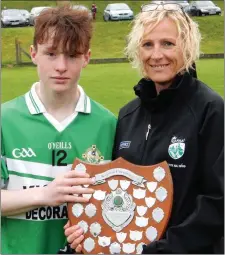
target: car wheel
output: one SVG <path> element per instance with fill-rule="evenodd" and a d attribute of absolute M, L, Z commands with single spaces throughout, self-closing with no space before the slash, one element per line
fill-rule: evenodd
<path fill-rule="evenodd" d="M 105 16 L 103 16 L 105 22 L 109 21 L 109 17 Z"/>
<path fill-rule="evenodd" d="M 4 28 L 5 26 L 3 22 L 1 20 L 1 27 Z"/>
<path fill-rule="evenodd" d="M 201 12 L 199 11 L 197 11 L 196 15 L 199 16 L 201 16 Z"/>

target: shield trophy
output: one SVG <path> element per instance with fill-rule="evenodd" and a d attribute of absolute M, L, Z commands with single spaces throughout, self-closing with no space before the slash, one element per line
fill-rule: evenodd
<path fill-rule="evenodd" d="M 141 254 L 144 244 L 148 244 L 160 238 L 164 232 L 171 214 L 173 198 L 173 183 L 169 167 L 166 161 L 150 166 L 143 166 L 135 165 L 121 158 L 119 158 L 109 163 L 96 165 L 87 163 L 76 159 L 73 164 L 72 170 L 87 172 L 90 176 L 95 178 L 95 184 L 88 186 L 95 190 L 94 195 L 84 194 L 82 195 L 91 197 L 88 203 L 68 203 L 68 215 L 71 225 L 78 225 L 82 227 L 84 231 L 84 239 L 82 243 L 82 253 L 87 254 Z"/>

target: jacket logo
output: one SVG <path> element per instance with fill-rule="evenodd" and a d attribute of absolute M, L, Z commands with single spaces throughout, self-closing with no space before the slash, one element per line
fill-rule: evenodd
<path fill-rule="evenodd" d="M 120 151 L 120 149 L 129 148 L 131 143 L 131 141 L 122 141 L 120 144 L 119 149 Z"/>
<path fill-rule="evenodd" d="M 168 152 L 171 158 L 175 159 L 175 160 L 180 158 L 184 155 L 185 149 L 185 139 L 178 139 L 178 138 L 174 136 L 171 140 L 171 144 L 169 145 Z"/>
<path fill-rule="evenodd" d="M 12 152 L 13 157 L 15 158 L 19 158 L 23 157 L 21 158 L 32 157 L 36 157 L 36 155 L 32 149 L 30 148 L 20 148 L 22 149 L 15 148 Z"/>

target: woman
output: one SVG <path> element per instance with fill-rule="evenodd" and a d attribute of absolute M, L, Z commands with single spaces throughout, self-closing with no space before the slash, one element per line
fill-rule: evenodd
<path fill-rule="evenodd" d="M 136 18 L 128 42 L 126 52 L 134 67 L 139 69 L 144 77 L 134 88 L 137 98 L 131 101 L 120 110 L 118 121 L 113 155 L 114 159 L 121 157 L 137 165 L 152 165 L 166 160 L 170 166 L 174 187 L 174 200 L 172 214 L 164 235 L 161 239 L 143 247 L 143 253 L 147 254 L 154 253 L 213 253 L 215 244 L 220 240 L 223 234 L 223 181 L 224 111 L 223 99 L 203 83 L 189 75 L 189 69 L 199 56 L 200 35 L 197 24 L 188 17 L 177 4 L 149 4 L 142 6 L 142 11 Z M 72 235 L 72 228 L 67 228 L 65 232 L 72 247 L 80 251 L 81 246 L 77 240 L 82 237 L 77 235 L 75 231 Z M 125 149 L 122 145 L 124 141 L 130 141 Z"/>

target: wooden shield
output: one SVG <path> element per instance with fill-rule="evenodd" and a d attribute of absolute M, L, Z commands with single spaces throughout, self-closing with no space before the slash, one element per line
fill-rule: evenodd
<path fill-rule="evenodd" d="M 173 186 L 172 179 L 169 167 L 166 161 L 152 166 L 141 166 L 132 164 L 122 158 L 119 158 L 109 163 L 100 165 L 88 164 L 78 159 L 74 161 L 72 169 L 89 173 L 91 177 L 95 177 L 95 184 L 89 186 L 95 190 L 88 204 L 80 203 L 68 203 L 68 213 L 69 219 L 72 225 L 78 224 L 84 229 L 85 237 L 82 243 L 83 247 L 82 253 L 87 254 L 96 254 L 100 253 L 107 254 L 141 254 L 144 244 L 148 244 L 156 240 L 160 239 L 167 225 L 171 213 L 173 198 Z"/>

